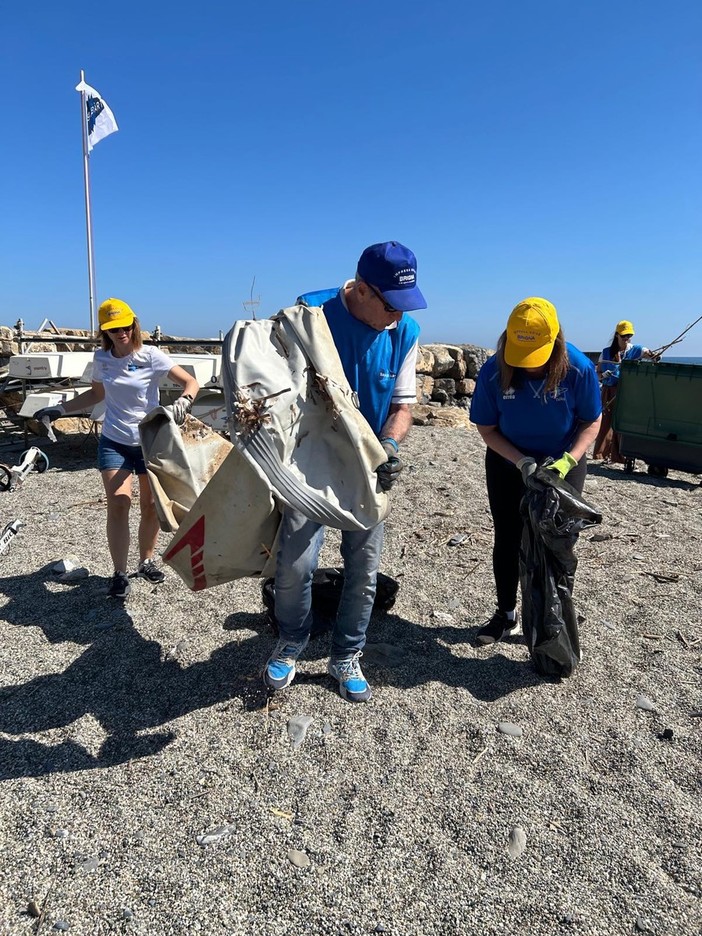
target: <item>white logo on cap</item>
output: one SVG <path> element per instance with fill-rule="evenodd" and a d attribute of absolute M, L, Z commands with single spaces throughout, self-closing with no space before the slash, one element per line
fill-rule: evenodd
<path fill-rule="evenodd" d="M 405 268 L 395 272 L 394 276 L 400 284 L 414 283 L 416 278 L 416 271 L 412 268 Z"/>

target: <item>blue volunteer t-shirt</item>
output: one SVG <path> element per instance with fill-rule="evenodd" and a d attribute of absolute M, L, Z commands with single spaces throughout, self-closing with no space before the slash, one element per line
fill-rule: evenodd
<path fill-rule="evenodd" d="M 508 388 L 505 392 L 501 389 L 496 357 L 492 356 L 480 370 L 471 406 L 470 420 L 477 425 L 494 426 L 524 454 L 539 457 L 549 456 L 557 458 L 571 447 L 579 422 L 592 422 L 601 414 L 601 400 L 596 370 L 591 361 L 573 345 L 566 343 L 570 367 L 565 378 L 553 394 L 544 395 L 545 379 L 525 380 L 520 389 Z"/>
<path fill-rule="evenodd" d="M 608 370 L 612 371 L 612 376 L 602 378 L 602 386 L 613 386 L 617 385 L 620 375 L 620 362 L 615 362 L 610 359 L 611 351 L 611 345 L 603 349 L 599 363 L 603 371 Z M 643 357 L 643 346 L 635 345 L 631 345 L 621 357 L 621 360 L 637 360 Z"/>
<path fill-rule="evenodd" d="M 355 318 L 346 308 L 341 297 L 341 289 L 306 293 L 298 298 L 297 303 L 322 308 L 326 318 L 347 379 L 351 387 L 357 393 L 361 413 L 378 436 L 388 416 L 398 373 L 408 353 L 418 339 L 420 325 L 405 313 L 396 327 L 378 331 Z"/>

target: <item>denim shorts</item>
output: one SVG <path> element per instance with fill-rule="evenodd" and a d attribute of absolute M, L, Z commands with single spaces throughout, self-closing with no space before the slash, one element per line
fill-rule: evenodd
<path fill-rule="evenodd" d="M 98 470 L 119 470 L 123 469 L 141 475 L 147 474 L 142 450 L 140 445 L 129 445 L 113 441 L 101 434 L 98 446 Z"/>

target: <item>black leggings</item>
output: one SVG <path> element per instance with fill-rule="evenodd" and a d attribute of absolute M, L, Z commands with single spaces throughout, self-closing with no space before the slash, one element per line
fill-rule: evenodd
<path fill-rule="evenodd" d="M 515 465 L 488 448 L 485 461 L 488 498 L 494 526 L 493 569 L 496 587 L 498 610 L 508 612 L 515 610 L 519 577 L 519 551 L 523 526 L 520 511 L 520 505 L 524 490 L 521 473 Z M 587 459 L 584 454 L 577 466 L 567 474 L 567 482 L 582 494 L 587 471 Z"/>

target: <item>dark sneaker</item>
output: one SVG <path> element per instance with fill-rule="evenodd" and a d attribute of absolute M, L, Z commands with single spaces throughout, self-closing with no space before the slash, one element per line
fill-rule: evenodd
<path fill-rule="evenodd" d="M 489 621 L 478 630 L 476 637 L 478 643 L 484 645 L 488 645 L 499 641 L 511 632 L 517 627 L 518 621 L 517 617 L 512 621 L 507 618 L 505 613 L 497 610 Z"/>
<path fill-rule="evenodd" d="M 154 584 L 162 583 L 165 579 L 165 576 L 162 570 L 158 568 L 152 559 L 148 559 L 140 562 L 135 577 L 140 577 Z"/>
<path fill-rule="evenodd" d="M 339 690 L 343 699 L 352 702 L 365 702 L 371 699 L 372 694 L 371 689 L 361 670 L 359 660 L 362 654 L 359 650 L 350 660 L 330 660 L 328 666 L 328 673 L 339 682 Z"/>
<path fill-rule="evenodd" d="M 300 642 L 279 639 L 267 663 L 263 673 L 264 684 L 270 689 L 276 691 L 286 688 L 294 679 L 296 671 L 296 662 L 308 644 L 308 638 Z"/>
<path fill-rule="evenodd" d="M 108 597 L 114 598 L 120 600 L 125 600 L 130 593 L 131 587 L 127 573 L 116 571 L 111 580 L 108 589 Z"/>

